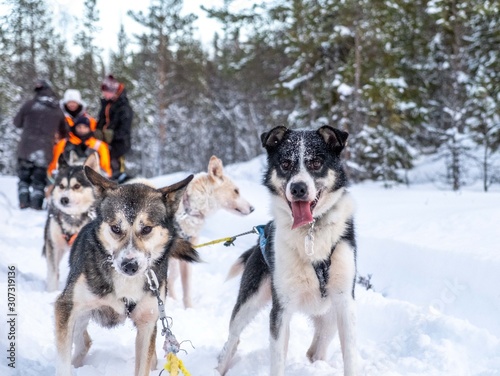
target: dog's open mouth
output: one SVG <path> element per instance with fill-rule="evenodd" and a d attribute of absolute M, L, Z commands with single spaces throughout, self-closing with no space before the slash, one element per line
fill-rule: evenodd
<path fill-rule="evenodd" d="M 292 229 L 294 229 L 313 222 L 313 211 L 321 195 L 321 191 L 318 191 L 316 198 L 312 201 L 293 201 L 288 203 L 291 209 L 293 218 L 293 222 Z"/>

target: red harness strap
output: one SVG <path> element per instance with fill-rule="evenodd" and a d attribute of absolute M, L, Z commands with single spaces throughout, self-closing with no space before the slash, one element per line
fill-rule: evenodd
<path fill-rule="evenodd" d="M 63 234 L 63 238 L 65 239 L 68 244 L 68 245 L 72 246 L 78 234 L 79 233 L 76 233 L 71 235 L 67 234 Z"/>

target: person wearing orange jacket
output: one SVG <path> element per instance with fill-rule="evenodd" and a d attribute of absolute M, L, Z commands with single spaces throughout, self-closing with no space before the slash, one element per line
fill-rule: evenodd
<path fill-rule="evenodd" d="M 109 146 L 103 141 L 96 139 L 91 128 L 93 118 L 87 115 L 84 115 L 74 119 L 73 124 L 70 128 L 69 137 L 61 140 L 54 146 L 53 155 L 53 159 L 48 168 L 47 173 L 49 179 L 53 180 L 53 175 L 57 167 L 59 156 L 64 153 L 64 154 L 68 159 L 69 155 L 73 150 L 81 159 L 85 158 L 94 152 L 97 152 L 99 156 L 100 166 L 102 171 L 109 179 L 112 175 L 112 172 L 110 162 Z"/>

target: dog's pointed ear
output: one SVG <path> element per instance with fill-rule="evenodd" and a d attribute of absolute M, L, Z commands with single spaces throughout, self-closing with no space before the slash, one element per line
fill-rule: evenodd
<path fill-rule="evenodd" d="M 208 173 L 210 177 L 215 178 L 222 178 L 223 176 L 223 165 L 222 160 L 216 157 L 217 156 L 212 156 L 209 161 L 208 168 Z"/>
<path fill-rule="evenodd" d="M 194 175 L 190 174 L 188 177 L 181 181 L 172 185 L 159 189 L 163 194 L 169 206 L 174 213 L 178 207 L 183 194 L 184 194 L 185 189 L 191 180 L 193 179 Z"/>
<path fill-rule="evenodd" d="M 330 126 L 323 126 L 317 130 L 318 134 L 323 138 L 326 143 L 331 149 L 333 152 L 340 153 L 343 149 L 345 147 L 348 136 L 347 132 L 334 128 Z"/>
<path fill-rule="evenodd" d="M 73 150 L 72 149 L 69 153 L 67 164 L 68 162 L 68 165 L 81 165 L 81 161 L 78 163 L 80 159 L 78 156 L 78 154 Z"/>
<path fill-rule="evenodd" d="M 64 154 L 65 153 L 61 153 L 58 159 L 57 166 L 58 164 L 58 168 L 63 168 L 68 166 L 68 163 Z"/>
<path fill-rule="evenodd" d="M 283 126 L 278 126 L 269 131 L 270 132 L 265 132 L 261 134 L 261 138 L 262 146 L 267 149 L 270 149 L 277 146 L 281 142 L 288 130 L 289 129 Z"/>
<path fill-rule="evenodd" d="M 87 165 L 84 166 L 84 171 L 87 178 L 91 183 L 93 185 L 95 193 L 100 197 L 106 190 L 111 189 L 118 189 L 118 184 L 114 182 L 107 179 Z"/>
<path fill-rule="evenodd" d="M 175 239 L 170 252 L 170 256 L 174 257 L 181 260 L 188 262 L 201 262 L 201 260 L 198 252 L 192 248 L 192 244 L 184 239 L 179 238 Z"/>
<path fill-rule="evenodd" d="M 100 163 L 99 159 L 98 154 L 97 152 L 92 152 L 87 158 L 84 163 L 84 166 L 87 166 L 91 168 L 95 171 L 99 171 L 100 167 Z"/>

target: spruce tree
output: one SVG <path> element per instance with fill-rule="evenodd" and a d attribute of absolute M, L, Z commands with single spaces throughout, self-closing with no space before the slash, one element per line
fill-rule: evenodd
<path fill-rule="evenodd" d="M 104 66 L 104 62 L 101 56 L 102 50 L 96 46 L 96 40 L 99 30 L 97 23 L 99 19 L 99 12 L 96 5 L 96 0 L 85 0 L 83 17 L 78 24 L 81 26 L 75 37 L 75 45 L 80 47 L 81 52 L 76 58 L 74 64 L 74 75 L 72 80 L 70 80 L 71 87 L 80 90 L 83 99 L 87 102 L 89 113 L 96 116 L 99 109 L 100 83 L 105 73 Z"/>
<path fill-rule="evenodd" d="M 140 52 L 135 55 L 133 64 L 139 75 L 136 90 L 141 93 L 142 102 L 150 103 L 149 111 L 144 107 L 145 112 L 138 114 L 142 127 L 147 127 L 149 132 L 149 139 L 142 141 L 148 143 L 150 152 L 148 157 L 155 169 L 152 173 L 156 175 L 166 173 L 166 167 L 171 163 L 166 156 L 166 152 L 176 152 L 176 144 L 171 142 L 169 131 L 169 124 L 172 114 L 169 110 L 174 103 L 185 95 L 184 89 L 177 85 L 173 79 L 177 74 L 178 70 L 174 60 L 175 49 L 180 39 L 187 33 L 192 33 L 192 23 L 197 18 L 194 14 L 181 15 L 183 0 L 153 0 L 146 15 L 142 12 L 129 12 L 130 16 L 137 22 L 146 28 L 145 32 L 137 38 L 141 48 Z"/>

